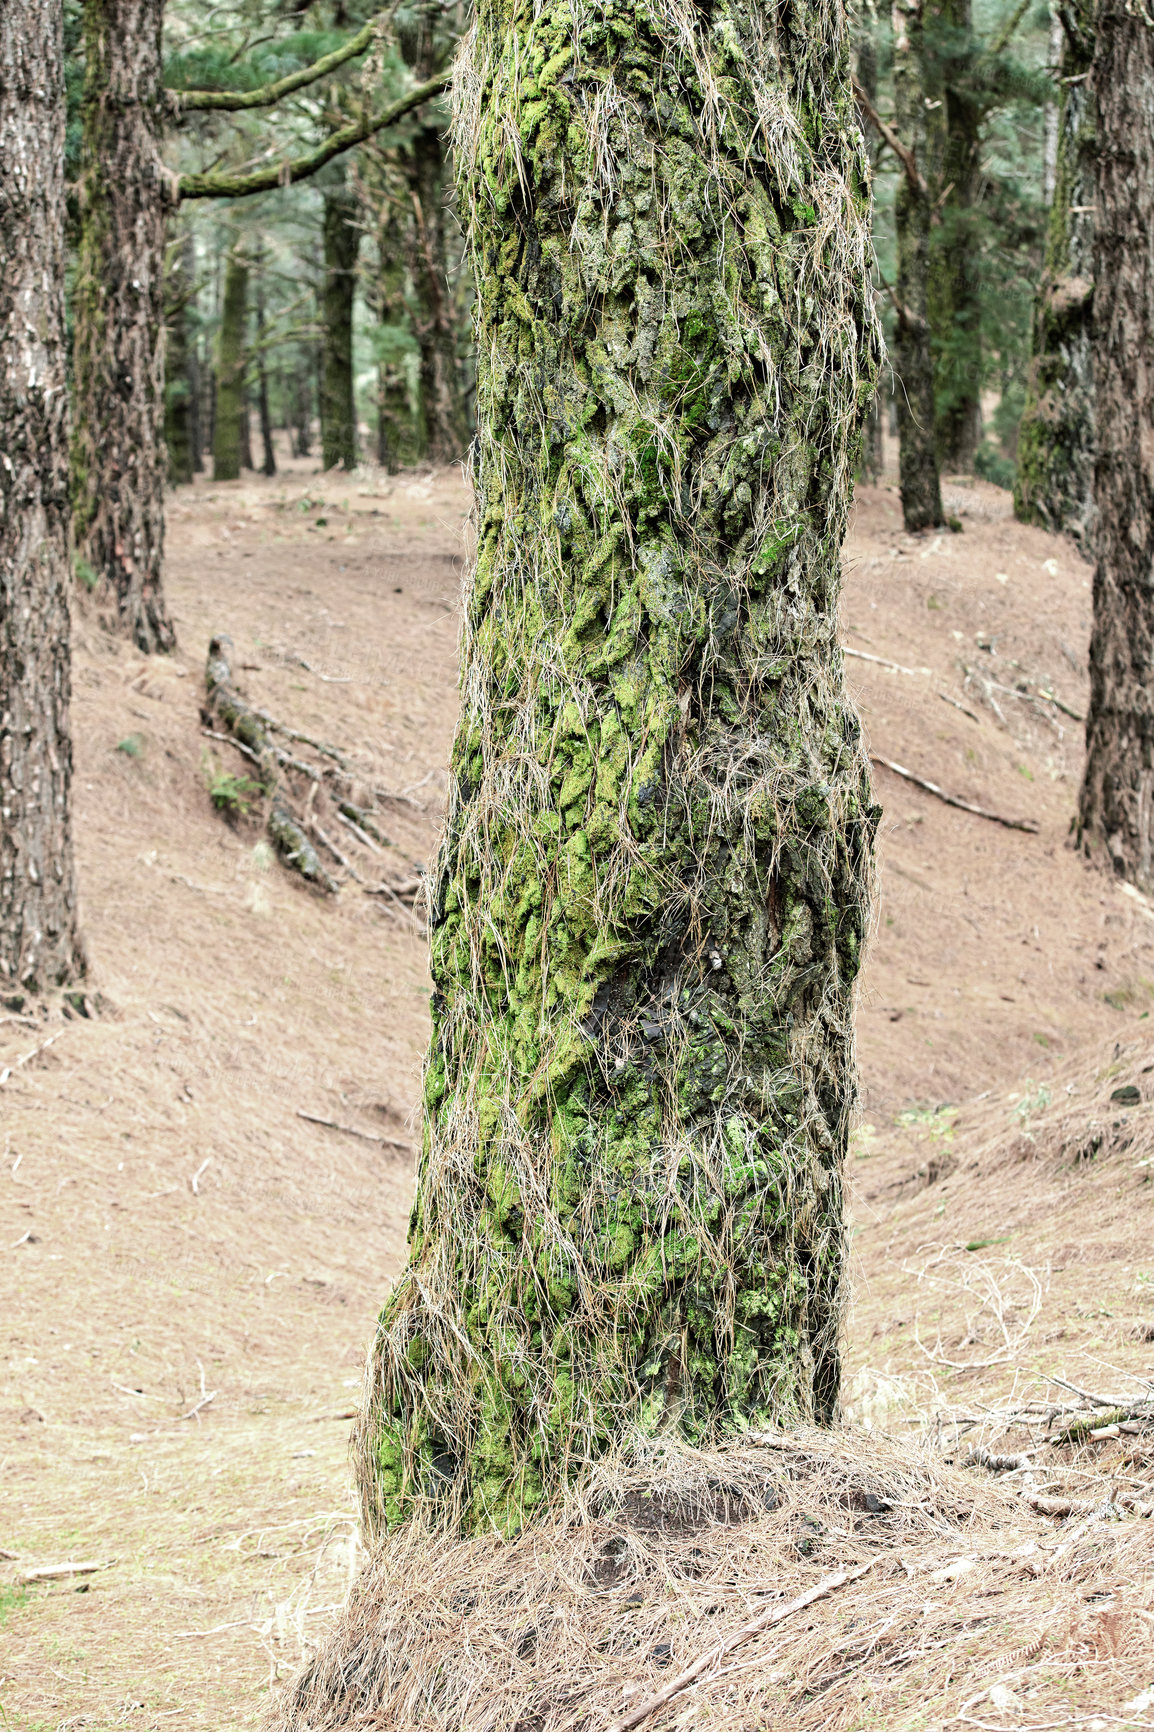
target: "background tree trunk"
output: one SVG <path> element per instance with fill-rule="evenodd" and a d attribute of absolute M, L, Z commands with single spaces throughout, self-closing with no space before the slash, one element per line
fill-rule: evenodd
<path fill-rule="evenodd" d="M 266 345 L 267 328 L 266 319 L 264 272 L 265 253 L 262 245 L 256 261 L 256 314 L 258 409 L 262 446 L 261 473 L 270 477 L 277 473 L 270 403 Z"/>
<path fill-rule="evenodd" d="M 1080 837 L 1088 852 L 1104 855 L 1119 873 L 1148 893 L 1154 890 L 1154 424 L 1154 72 L 1154 32 L 1141 9 L 1121 0 L 1100 0 L 1093 68 L 1097 139 L 1093 352 L 1097 426 L 1094 615 L 1090 657 L 1091 693 L 1087 725 L 1087 756 L 1079 811 Z"/>
<path fill-rule="evenodd" d="M 863 425 L 859 475 L 862 480 L 875 485 L 880 481 L 884 467 L 883 416 L 882 398 L 880 388 L 871 404 Z M 878 60 L 876 44 L 873 38 L 871 21 L 859 19 L 856 46 L 856 60 L 858 81 L 870 105 L 876 110 L 878 91 Z M 861 123 L 868 147 L 870 137 L 868 118 L 862 114 Z M 873 150 L 869 151 L 872 178 L 876 171 L 876 158 Z"/>
<path fill-rule="evenodd" d="M 926 26 L 934 31 L 934 56 L 940 71 L 934 95 L 941 100 L 943 119 L 940 160 L 934 164 L 940 220 L 931 235 L 928 311 L 934 357 L 935 442 L 940 469 L 956 473 L 971 474 L 981 435 L 980 389 L 982 368 L 980 274 L 981 252 L 975 206 L 980 176 L 981 105 L 972 86 L 973 50 L 971 0 L 936 0 Z"/>
<path fill-rule="evenodd" d="M 1014 504 L 1017 519 L 1073 535 L 1089 556 L 1094 508 L 1094 391 L 1092 337 L 1095 214 L 1095 110 L 1088 76 L 1094 58 L 1091 8 L 1084 1 L 1062 9 L 1066 27 L 1060 67 L 1054 188 L 1047 235 L 1045 268 L 1035 304 L 1033 352 L 1018 443 Z"/>
<path fill-rule="evenodd" d="M 481 0 L 471 54 L 458 75 L 457 149 L 478 297 L 478 555 L 464 624 L 462 694 L 446 829 L 430 906 L 434 1028 L 425 1081 L 426 1127 L 406 1273 L 385 1309 L 373 1358 L 373 1394 L 357 1447 L 368 1524 L 399 1521 L 419 1499 L 443 1497 L 443 1519 L 506 1529 L 633 1425 L 699 1437 L 747 1419 L 835 1414 L 844 1269 L 842 1170 L 854 1093 L 852 994 L 867 921 L 867 877 L 876 812 L 837 641 L 839 559 L 861 417 L 877 386 L 863 150 L 854 112 L 840 12 L 802 0 L 730 6 L 724 37 L 703 17 L 644 0 L 620 18 Z"/>
<path fill-rule="evenodd" d="M 449 288 L 445 205 L 452 191 L 441 127 L 423 125 L 402 158 L 406 173 L 414 220 L 406 229 L 410 239 L 409 268 L 415 303 L 413 325 L 420 353 L 420 398 L 424 427 L 424 456 L 436 464 L 459 460 L 468 443 L 465 390 L 458 350 L 458 314 Z"/>
<path fill-rule="evenodd" d="M 933 362 L 928 315 L 931 208 L 925 97 L 925 48 L 922 0 L 896 0 L 893 7 L 895 120 L 898 136 L 914 156 L 921 182 L 918 186 L 908 172 L 900 175 L 894 200 L 898 263 L 896 332 L 892 358 L 897 381 L 901 495 L 905 528 L 912 533 L 943 523 L 939 473 L 936 455 Z"/>
<path fill-rule="evenodd" d="M 235 480 L 240 476 L 244 452 L 245 429 L 242 420 L 248 416 L 246 377 L 248 359 L 246 337 L 249 263 L 235 248 L 228 256 L 225 276 L 217 354 L 213 457 L 213 481 Z"/>
<path fill-rule="evenodd" d="M 324 348 L 321 406 L 322 464 L 325 470 L 339 466 L 349 471 L 357 462 L 357 440 L 353 351 L 353 320 L 357 258 L 361 235 L 356 197 L 351 189 L 343 187 L 325 191 L 323 229 L 324 268 L 323 311 Z"/>
<path fill-rule="evenodd" d="M 64 313 L 64 150 L 65 116 L 62 10 L 59 0 L 7 0 L 0 12 L 0 394 L 3 453 L 0 476 L 0 987 L 38 993 L 81 976 L 84 960 L 78 938 L 70 811 L 71 784 L 68 440 Z"/>
<path fill-rule="evenodd" d="M 144 651 L 170 650 L 176 641 L 163 596 L 164 476 L 164 248 L 167 193 L 159 154 L 162 0 L 84 0 L 85 68 L 79 242 L 74 293 L 74 393 L 73 492 L 77 546 L 114 602 L 118 625 Z"/>
<path fill-rule="evenodd" d="M 194 289 L 195 260 L 190 257 L 192 236 L 188 233 L 174 251 L 170 261 L 167 284 L 167 337 L 165 361 L 165 441 L 168 463 L 168 479 L 172 485 L 191 483 L 194 471 L 194 446 L 193 425 L 195 398 L 192 361 L 194 353 L 189 331 L 189 305 Z"/>

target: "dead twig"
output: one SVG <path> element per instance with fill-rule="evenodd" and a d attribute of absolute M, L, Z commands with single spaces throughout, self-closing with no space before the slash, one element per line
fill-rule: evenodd
<path fill-rule="evenodd" d="M 882 766 L 914 785 L 938 798 L 950 806 L 1007 828 L 1037 835 L 1039 826 L 1034 820 L 1010 818 L 975 805 L 949 793 L 937 785 L 917 775 L 895 762 L 876 754 L 870 754 L 871 762 Z"/>
<path fill-rule="evenodd" d="M 296 1116 L 308 1122 L 348 1135 L 380 1145 L 411 1152 L 412 1144 L 406 1141 L 386 1137 L 337 1122 L 327 1118 L 312 1114 L 302 1109 L 296 1109 Z"/>
<path fill-rule="evenodd" d="M 688 1687 L 696 1678 L 749 1638 L 782 1622 L 797 1612 L 865 1574 L 879 1560 L 875 1558 L 850 1570 L 843 1570 L 823 1580 L 785 1605 L 771 1608 L 704 1653 L 660 1691 L 613 1723 L 610 1732 L 627 1732 L 649 1717 Z"/>
<path fill-rule="evenodd" d="M 22 1585 L 29 1585 L 39 1582 L 65 1579 L 77 1576 L 90 1575 L 112 1567 L 116 1560 L 109 1560 L 104 1562 L 68 1562 L 40 1567 L 23 1572 L 20 1578 Z"/>

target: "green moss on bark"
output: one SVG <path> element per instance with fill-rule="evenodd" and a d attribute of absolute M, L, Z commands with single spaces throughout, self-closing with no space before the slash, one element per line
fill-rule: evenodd
<path fill-rule="evenodd" d="M 246 334 L 248 307 L 249 266 L 245 256 L 235 251 L 229 254 L 226 266 L 216 360 L 216 410 L 213 438 L 213 480 L 217 482 L 238 479 L 241 472 L 244 437 L 243 419 L 248 413 L 246 386 L 247 355 Z"/>
<path fill-rule="evenodd" d="M 703 1436 L 720 1427 L 835 1412 L 844 1257 L 841 1174 L 855 1085 L 850 1011 L 865 928 L 875 810 L 836 638 L 839 562 L 860 421 L 876 389 L 877 341 L 869 284 L 862 146 L 849 91 L 841 11 L 820 4 L 718 6 L 692 18 L 643 0 L 537 10 L 520 0 L 484 0 L 456 85 L 458 148 L 478 290 L 478 555 L 466 609 L 462 688 L 447 824 L 432 894 L 433 1037 L 425 1076 L 425 1132 L 406 1272 L 381 1317 L 358 1453 L 366 1521 L 379 1528 L 425 1505 L 445 1521 L 513 1528 L 565 1477 L 633 1427 Z"/>

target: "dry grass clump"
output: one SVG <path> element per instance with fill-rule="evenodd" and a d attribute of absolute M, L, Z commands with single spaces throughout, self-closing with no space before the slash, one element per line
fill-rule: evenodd
<path fill-rule="evenodd" d="M 328 1643 L 274 1709 L 269 1724 L 287 1732 L 368 1732 L 369 1728 L 529 1732 L 720 1725 L 735 1729 L 990 1726 L 1030 1723 L 1076 1724 L 1074 1705 L 1116 1711 L 1152 1683 L 1154 1529 L 1148 1521 L 1100 1508 L 1059 1525 L 1035 1517 L 1012 1491 L 977 1471 L 951 1468 L 929 1451 L 841 1432 L 764 1433 L 713 1451 L 649 1442 L 597 1470 L 553 1517 L 514 1538 L 451 1539 L 413 1524 L 380 1546 Z M 821 1582 L 829 1591 L 774 1622 L 772 1615 Z M 693 1680 L 669 1694 L 680 1675 L 704 1659 Z M 1135 1709 L 1124 1724 L 1154 1722 Z"/>

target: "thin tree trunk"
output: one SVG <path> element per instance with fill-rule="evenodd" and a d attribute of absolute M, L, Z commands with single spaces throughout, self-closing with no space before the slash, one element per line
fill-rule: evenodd
<path fill-rule="evenodd" d="M 901 495 L 905 528 L 912 533 L 943 523 L 939 472 L 936 454 L 933 361 L 928 314 L 932 172 L 927 141 L 924 20 L 921 0 L 896 0 L 893 7 L 895 128 L 917 165 L 917 177 L 907 172 L 899 177 L 895 200 L 895 222 L 898 255 L 896 336 L 892 358 L 897 379 Z"/>
<path fill-rule="evenodd" d="M 193 473 L 202 473 L 204 469 L 203 454 L 203 384 L 199 330 L 194 326 L 190 336 L 188 355 L 189 385 L 189 438 Z"/>
<path fill-rule="evenodd" d="M 376 207 L 378 270 L 374 287 L 375 309 L 383 340 L 391 338 L 391 346 L 382 352 L 378 365 L 378 460 L 391 474 L 417 462 L 423 453 L 410 384 L 410 369 L 416 347 L 411 318 L 405 295 L 406 249 L 401 209 L 391 187 L 383 188 Z"/>
<path fill-rule="evenodd" d="M 971 474 L 981 435 L 981 247 L 975 206 L 980 177 L 981 107 L 972 87 L 973 45 L 971 0 L 935 0 L 927 24 L 936 37 L 934 55 L 940 66 L 938 94 L 943 118 L 940 165 L 935 165 L 939 219 L 931 233 L 928 311 L 934 357 L 935 444 L 940 468 L 955 473 Z"/>
<path fill-rule="evenodd" d="M 242 388 L 240 411 L 240 461 L 241 469 L 251 471 L 255 470 L 252 442 L 252 409 L 248 384 L 246 376 Z"/>
<path fill-rule="evenodd" d="M 269 395 L 269 386 L 265 345 L 266 331 L 266 317 L 264 279 L 264 254 L 262 249 L 257 260 L 256 291 L 256 308 L 258 407 L 262 446 L 262 458 L 261 473 L 270 477 L 277 473 Z"/>
<path fill-rule="evenodd" d="M 249 263 L 236 249 L 228 254 L 217 348 L 213 481 L 225 481 L 239 478 L 244 458 L 245 431 L 244 422 L 248 414 L 246 384 L 247 359 L 246 334 Z"/>
<path fill-rule="evenodd" d="M 70 809 L 71 793 L 68 437 L 64 305 L 64 172 L 65 102 L 62 8 L 58 0 L 8 0 L 0 9 L 0 424 L 4 436 L 0 474 L 0 988 L 38 993 L 73 981 L 85 971 L 77 924 Z"/>
<path fill-rule="evenodd" d="M 324 350 L 321 414 L 323 455 L 322 464 L 325 470 L 339 466 L 350 471 L 356 466 L 357 451 L 353 353 L 353 318 L 357 259 L 361 234 L 356 196 L 351 189 L 339 188 L 325 193 L 323 230 L 324 266 L 323 312 Z"/>
<path fill-rule="evenodd" d="M 311 449 L 311 420 L 310 379 L 306 364 L 308 356 L 303 356 L 295 377 L 294 394 L 294 455 L 299 458 L 309 457 Z"/>
<path fill-rule="evenodd" d="M 425 426 L 426 448 L 423 454 L 432 462 L 445 463 L 460 459 L 468 440 L 463 376 L 458 353 L 459 335 L 456 308 L 448 280 L 445 206 L 450 190 L 442 130 L 434 125 L 421 127 L 403 157 L 413 215 L 410 234 L 409 270 L 415 299 L 414 329 L 420 352 L 420 397 Z"/>
<path fill-rule="evenodd" d="M 1084 0 L 1063 9 L 1065 33 L 1060 67 L 1054 190 L 1049 219 L 1044 272 L 1035 303 L 1032 358 L 1018 443 L 1014 506 L 1018 520 L 1072 535 L 1089 556 L 1094 517 L 1095 420 L 1092 339 L 1095 213 L 1095 110 L 1088 77 L 1094 55 L 1090 6 Z"/>
<path fill-rule="evenodd" d="M 168 480 L 174 485 L 191 483 L 194 469 L 192 419 L 194 397 L 191 364 L 192 346 L 189 339 L 189 306 L 194 282 L 188 254 L 189 234 L 175 251 L 170 264 L 167 287 L 167 322 L 165 409 L 165 439 L 168 462 Z"/>
<path fill-rule="evenodd" d="M 1090 653 L 1091 693 L 1087 724 L 1087 756 L 1079 809 L 1080 838 L 1087 851 L 1107 859 L 1115 871 L 1148 893 L 1154 891 L 1154 528 L 1154 240 L 1154 31 L 1141 8 L 1122 0 L 1101 0 L 1097 15 L 1092 79 L 1096 108 L 1096 229 L 1093 348 L 1097 417 L 1094 619 Z"/>
<path fill-rule="evenodd" d="M 74 428 L 72 474 L 77 546 L 114 602 L 118 626 L 145 651 L 170 650 L 176 642 L 163 595 L 164 481 L 164 241 L 168 196 L 159 153 L 162 0 L 84 0 L 85 69 L 79 242 L 74 293 Z"/>
<path fill-rule="evenodd" d="M 576 13 L 481 0 L 471 52 L 458 71 L 457 155 L 478 285 L 478 553 L 464 624 L 461 716 L 454 745 L 447 825 L 430 899 L 433 1033 L 425 1080 L 425 1135 L 406 1272 L 383 1312 L 357 1452 L 367 1523 L 378 1529 L 433 1499 L 445 1521 L 508 1530 L 632 1426 L 702 1438 L 731 1426 L 836 1413 L 845 1266 L 841 1177 L 855 1092 L 851 1002 L 865 930 L 874 806 L 837 640 L 839 561 L 862 411 L 877 383 L 864 167 L 840 11 L 804 0 L 736 0 L 722 35 L 705 15 L 646 0 L 628 13 L 628 64 L 600 9 Z"/>

